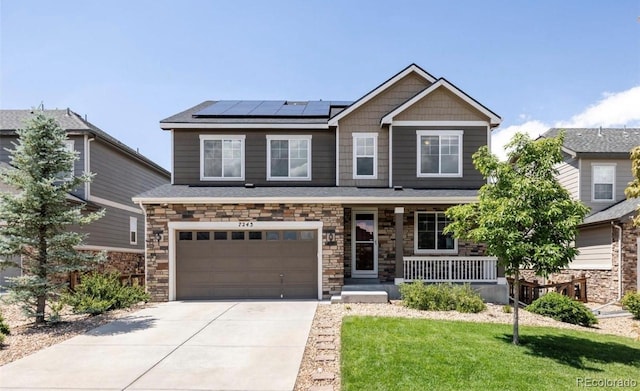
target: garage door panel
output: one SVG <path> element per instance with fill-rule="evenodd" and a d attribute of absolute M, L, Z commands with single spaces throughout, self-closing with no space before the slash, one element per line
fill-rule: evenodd
<path fill-rule="evenodd" d="M 270 298 L 317 298 L 317 240 L 313 231 L 307 231 L 304 235 L 298 231 L 261 232 L 248 231 L 243 235 L 234 235 L 238 237 L 244 236 L 245 240 L 232 240 L 231 232 L 221 234 L 211 231 L 206 235 L 198 235 L 194 230 L 191 235 L 184 233 L 183 238 L 193 238 L 193 240 L 178 240 L 176 248 L 176 295 L 178 299 L 196 298 L 203 299 Z M 211 239 L 209 240 L 194 240 L 198 237 Z M 226 237 L 228 240 L 213 240 Z M 296 240 L 284 240 L 285 237 Z"/>

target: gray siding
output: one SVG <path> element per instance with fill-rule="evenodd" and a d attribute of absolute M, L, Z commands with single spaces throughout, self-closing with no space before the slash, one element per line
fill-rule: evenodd
<path fill-rule="evenodd" d="M 569 269 L 611 269 L 612 265 L 612 227 L 607 225 L 590 228 L 584 228 L 580 230 L 576 242 L 576 246 L 580 252 L 573 261 L 569 265 Z"/>
<path fill-rule="evenodd" d="M 123 248 L 144 250 L 144 215 L 140 213 L 135 213 L 105 205 L 106 213 L 102 219 L 98 220 L 93 223 L 80 228 L 78 232 L 90 234 L 84 244 L 94 246 Z M 138 226 L 137 235 L 137 245 L 130 244 L 129 237 L 130 217 L 136 217 Z"/>
<path fill-rule="evenodd" d="M 69 139 L 74 141 L 74 148 L 78 153 L 78 160 L 75 161 L 74 166 L 74 175 L 81 175 L 84 171 L 85 158 L 84 147 L 84 136 L 70 136 Z M 0 161 L 11 164 L 10 163 L 11 152 L 6 149 L 14 150 L 18 137 L 15 135 L 10 135 L 2 134 L 0 137 Z M 85 198 L 84 186 L 82 186 L 71 193 L 83 199 Z"/>
<path fill-rule="evenodd" d="M 580 199 L 590 208 L 592 213 L 602 210 L 616 203 L 625 199 L 624 190 L 633 179 L 631 168 L 631 159 L 581 159 L 580 164 Z M 604 164 L 615 163 L 616 167 L 615 171 L 614 202 L 604 201 L 593 202 L 593 196 L 592 165 L 601 163 Z"/>
<path fill-rule="evenodd" d="M 574 199 L 580 199 L 579 182 L 579 160 L 563 152 L 564 161 L 557 166 L 558 173 L 557 178 L 560 184 L 566 189 Z"/>
<path fill-rule="evenodd" d="M 473 165 L 472 156 L 480 147 L 487 144 L 487 127 L 482 127 L 393 127 L 392 134 L 392 163 L 393 185 L 411 188 L 449 188 L 472 189 L 479 188 L 486 182 Z M 439 178 L 435 177 L 425 178 L 417 177 L 417 130 L 463 130 L 463 159 L 462 163 L 463 174 L 462 178 Z"/>
<path fill-rule="evenodd" d="M 174 131 L 173 147 L 174 151 L 173 167 L 174 177 L 174 184 L 186 185 L 233 186 L 240 186 L 247 182 L 260 186 L 335 186 L 335 134 L 331 131 L 287 130 L 248 130 L 241 132 L 237 130 L 186 130 L 184 131 Z M 200 181 L 200 142 L 199 135 L 232 135 L 245 134 L 245 181 Z M 312 163 L 311 181 L 267 181 L 267 135 L 311 135 Z"/>
<path fill-rule="evenodd" d="M 90 157 L 90 169 L 95 175 L 90 187 L 90 197 L 95 196 L 132 207 L 139 207 L 130 200 L 134 196 L 158 186 L 170 182 L 167 178 L 156 171 L 141 163 L 136 159 L 115 149 L 111 146 L 98 139 L 89 143 Z"/>

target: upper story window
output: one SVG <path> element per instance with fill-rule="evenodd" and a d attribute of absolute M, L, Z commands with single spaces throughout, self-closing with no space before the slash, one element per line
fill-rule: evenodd
<path fill-rule="evenodd" d="M 353 133 L 353 179 L 377 179 L 377 133 Z"/>
<path fill-rule="evenodd" d="M 592 164 L 592 176 L 593 180 L 592 199 L 594 201 L 615 201 L 615 173 L 616 165 L 611 163 L 609 164 Z"/>
<path fill-rule="evenodd" d="M 75 162 L 73 162 L 70 171 L 66 172 L 61 172 L 56 175 L 56 179 L 62 181 L 68 181 L 72 180 L 75 174 Z M 71 152 L 75 152 L 75 145 L 74 140 L 65 140 L 64 142 L 64 146 L 66 150 Z"/>
<path fill-rule="evenodd" d="M 416 212 L 415 221 L 414 249 L 416 253 L 457 253 L 457 240 L 450 234 L 443 234 L 442 230 L 451 222 L 447 218 L 444 212 Z"/>
<path fill-rule="evenodd" d="M 419 130 L 417 133 L 417 177 L 462 177 L 462 151 L 463 131 L 445 131 Z"/>
<path fill-rule="evenodd" d="M 311 135 L 300 136 L 286 135 L 267 135 L 267 180 L 311 180 Z"/>
<path fill-rule="evenodd" d="M 200 135 L 200 165 L 201 169 L 200 176 L 200 180 L 244 180 L 244 174 L 245 135 Z"/>

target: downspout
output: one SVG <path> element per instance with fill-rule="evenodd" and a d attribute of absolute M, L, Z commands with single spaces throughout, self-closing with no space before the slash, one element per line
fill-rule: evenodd
<path fill-rule="evenodd" d="M 95 140 L 95 137 L 91 137 L 86 139 L 85 164 L 85 171 L 86 173 L 90 173 L 91 167 L 91 162 L 90 143 Z M 85 198 L 86 200 L 90 200 L 90 196 L 91 192 L 90 188 L 91 186 L 91 182 L 86 182 L 85 185 Z"/>
<path fill-rule="evenodd" d="M 620 301 L 622 297 L 622 290 L 623 286 L 622 277 L 622 232 L 623 230 L 621 226 L 612 222 L 613 227 L 618 228 L 618 280 L 619 278 L 618 296 L 617 301 Z"/>
<path fill-rule="evenodd" d="M 148 244 L 147 237 L 147 216 L 146 209 L 143 205 L 142 201 L 141 200 L 138 204 L 142 210 L 144 218 L 144 233 L 143 237 L 144 241 L 144 263 L 145 285 L 145 291 L 149 292 L 148 291 L 147 267 L 147 248 Z"/>

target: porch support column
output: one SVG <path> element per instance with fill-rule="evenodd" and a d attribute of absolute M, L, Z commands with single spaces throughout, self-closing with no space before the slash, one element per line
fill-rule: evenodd
<path fill-rule="evenodd" d="M 403 223 L 404 207 L 395 207 L 395 275 L 395 284 L 398 285 L 404 282 L 403 247 L 403 239 L 404 235 L 403 228 Z"/>

